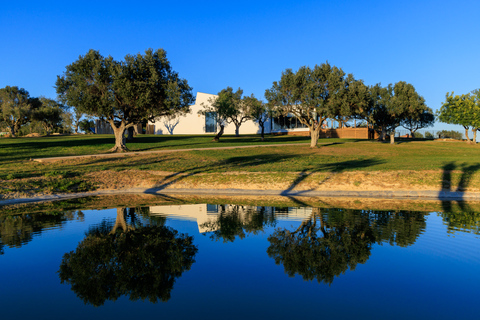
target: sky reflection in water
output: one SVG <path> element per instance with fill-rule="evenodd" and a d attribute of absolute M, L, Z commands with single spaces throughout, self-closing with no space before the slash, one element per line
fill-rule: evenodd
<path fill-rule="evenodd" d="M 110 318 L 155 317 L 182 319 L 238 319 L 315 317 L 343 319 L 467 318 L 477 314 L 480 261 L 479 213 L 449 212 L 431 213 L 407 211 L 385 211 L 313 208 L 284 208 L 194 204 L 143 208 L 72 211 L 61 214 L 26 214 L 19 216 L 0 216 L 1 254 L 0 267 L 2 319 L 14 319 L 30 317 L 54 319 Z"/>

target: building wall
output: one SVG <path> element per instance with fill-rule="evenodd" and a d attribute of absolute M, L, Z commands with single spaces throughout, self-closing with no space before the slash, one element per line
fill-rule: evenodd
<path fill-rule="evenodd" d="M 165 119 L 160 119 L 150 124 L 154 126 L 154 134 L 170 134 L 168 126 L 174 126 L 173 134 L 201 134 L 214 135 L 214 132 L 206 132 L 205 127 L 205 116 L 197 113 L 205 108 L 201 104 L 209 104 L 209 100 L 218 97 L 215 95 L 198 92 L 196 98 L 195 104 L 190 106 L 191 112 L 185 116 L 181 116 L 173 120 L 168 121 Z M 261 134 L 261 127 L 255 121 L 249 120 L 241 124 L 239 131 L 240 134 Z M 224 134 L 235 134 L 235 125 L 232 123 L 226 125 Z M 265 134 L 271 133 L 271 120 L 268 120 L 265 124 Z M 293 129 L 287 131 L 308 131 L 308 129 Z"/>

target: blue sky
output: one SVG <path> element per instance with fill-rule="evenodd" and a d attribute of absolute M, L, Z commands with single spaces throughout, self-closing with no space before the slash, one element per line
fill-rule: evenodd
<path fill-rule="evenodd" d="M 432 109 L 437 110 L 445 98 L 446 92 L 466 93 L 480 87 L 480 1 L 316 1 L 177 1 L 76 1 L 10 1 L 2 3 L 0 11 L 0 88 L 7 85 L 23 87 L 33 96 L 56 97 L 54 86 L 56 76 L 62 74 L 66 66 L 91 49 L 99 50 L 102 55 L 122 60 L 126 54 L 142 53 L 148 48 L 164 48 L 174 70 L 187 80 L 195 92 L 216 93 L 225 87 L 242 88 L 245 94 L 253 94 L 262 100 L 265 92 L 287 67 L 295 70 L 304 65 L 313 66 L 327 61 L 371 85 L 378 83 L 383 85 L 403 81 L 413 84 Z M 435 129 L 447 127 L 436 125 Z"/>

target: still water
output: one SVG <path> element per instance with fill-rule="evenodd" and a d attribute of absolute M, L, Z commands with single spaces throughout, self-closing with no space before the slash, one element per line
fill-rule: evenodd
<path fill-rule="evenodd" d="M 283 208 L 255 206 L 200 204 L 177 205 L 93 210 L 75 210 L 56 214 L 34 213 L 12 216 L 0 215 L 0 297 L 1 319 L 103 319 L 107 318 L 218 319 L 297 319 L 307 317 L 329 319 L 478 319 L 480 302 L 480 220 L 477 213 L 461 213 L 363 210 L 300 207 Z"/>

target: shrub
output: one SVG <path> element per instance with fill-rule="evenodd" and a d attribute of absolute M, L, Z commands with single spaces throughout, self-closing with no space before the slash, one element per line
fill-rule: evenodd
<path fill-rule="evenodd" d="M 461 140 L 463 139 L 463 135 L 460 132 L 452 130 L 446 131 L 448 130 L 442 130 L 442 131 L 437 132 L 438 138 L 448 138 L 457 140 Z"/>

